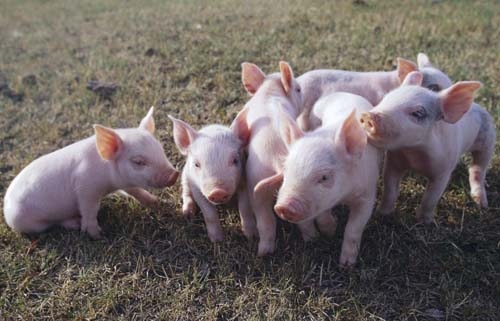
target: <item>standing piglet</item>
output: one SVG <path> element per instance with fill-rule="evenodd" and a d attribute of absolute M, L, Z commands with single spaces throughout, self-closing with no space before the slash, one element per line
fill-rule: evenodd
<path fill-rule="evenodd" d="M 387 93 L 400 86 L 408 73 L 417 70 L 417 65 L 411 61 L 401 58 L 397 58 L 397 69 L 392 71 L 362 72 L 340 70 L 328 69 L 321 69 L 308 71 L 297 78 L 297 81 L 302 91 L 303 100 L 300 117 L 297 120 L 302 130 L 311 130 L 316 128 L 314 120 L 312 125 L 309 122 L 312 109 L 318 99 L 334 92 L 346 92 L 362 96 L 366 99 L 373 105 L 378 104 Z"/>
<path fill-rule="evenodd" d="M 394 211 L 395 203 L 399 193 L 399 184 L 405 171 L 411 169 L 427 177 L 428 183 L 421 203 L 417 210 L 417 219 L 424 223 L 431 223 L 434 219 L 435 208 L 448 183 L 450 176 L 463 153 L 470 152 L 472 156 L 472 163 L 469 168 L 469 180 L 472 198 L 480 207 L 488 207 L 485 186 L 485 177 L 487 168 L 494 151 L 495 139 L 495 131 L 492 119 L 486 110 L 473 102 L 474 92 L 482 85 L 475 81 L 463 81 L 437 93 L 421 87 L 423 76 L 418 72 L 411 72 L 401 87 L 388 94 L 378 106 L 363 115 L 361 120 L 372 144 L 388 150 L 384 173 L 384 194 L 380 210 L 381 214 L 388 214 Z"/>
<path fill-rule="evenodd" d="M 294 223 L 310 221 L 317 217 L 329 215 L 334 206 L 342 204 L 349 206 L 349 217 L 345 230 L 340 259 L 340 265 L 345 267 L 355 264 L 364 228 L 371 216 L 376 199 L 376 189 L 382 152 L 367 143 L 367 137 L 358 120 L 361 113 L 371 109 L 372 105 L 362 97 L 346 93 L 335 93 L 322 98 L 316 103 L 313 112 L 321 117 L 323 125 L 314 131 L 305 133 L 300 130 L 297 124 L 286 115 L 282 116 L 282 136 L 288 147 L 288 155 L 285 160 L 284 171 L 260 183 L 255 189 L 265 192 L 281 186 L 274 209 L 281 218 Z"/>
<path fill-rule="evenodd" d="M 113 129 L 99 125 L 94 125 L 95 135 L 36 159 L 18 174 L 7 190 L 4 201 L 5 222 L 16 232 L 32 233 L 41 232 L 54 225 L 60 225 L 72 229 L 79 229 L 90 234 L 94 238 L 99 238 L 101 233 L 97 218 L 100 201 L 103 196 L 121 189 L 144 204 L 149 205 L 157 201 L 156 197 L 142 188 L 162 188 L 174 184 L 179 174 L 165 156 L 162 146 L 153 136 L 155 130 L 152 107 L 137 128 Z"/>
<path fill-rule="evenodd" d="M 250 238 L 256 234 L 255 220 L 249 206 L 243 172 L 245 164 L 244 149 L 248 142 L 250 133 L 246 123 L 247 109 L 243 109 L 234 120 L 230 128 L 219 125 L 209 125 L 196 132 L 189 124 L 169 116 L 174 125 L 173 134 L 175 142 L 180 152 L 187 157 L 182 174 L 182 194 L 183 204 L 182 211 L 185 216 L 194 216 L 198 205 L 202 212 L 206 225 L 209 238 L 212 242 L 221 241 L 224 236 L 218 216 L 216 205 L 228 203 L 237 192 L 243 233 Z"/>
<path fill-rule="evenodd" d="M 242 81 L 245 88 L 252 97 L 245 105 L 248 110 L 247 123 L 251 131 L 250 141 L 248 147 L 248 158 L 246 166 L 247 184 L 250 197 L 251 208 L 254 212 L 259 236 L 258 253 L 259 257 L 275 251 L 276 226 L 276 220 L 273 210 L 275 196 L 273 192 L 253 192 L 256 185 L 262 180 L 270 177 L 281 171 L 283 163 L 283 159 L 286 154 L 286 147 L 279 133 L 279 116 L 282 112 L 295 119 L 301 111 L 302 101 L 301 89 L 294 77 L 291 67 L 285 62 L 280 62 L 280 73 L 265 75 L 258 66 L 248 63 L 242 63 Z M 303 238 L 307 240 L 317 235 L 316 229 L 313 222 L 307 222 L 299 225 Z M 326 221 L 320 225 L 320 229 L 329 224 L 326 216 Z"/>

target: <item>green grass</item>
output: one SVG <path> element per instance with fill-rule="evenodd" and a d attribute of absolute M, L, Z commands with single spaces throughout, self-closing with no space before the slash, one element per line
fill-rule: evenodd
<path fill-rule="evenodd" d="M 315 68 L 332 68 L 368 71 L 393 69 L 398 55 L 415 61 L 417 52 L 424 52 L 454 80 L 480 80 L 484 85 L 475 99 L 494 115 L 496 126 L 500 129 L 500 4 L 495 1 L 234 1 L 227 0 L 201 1 L 2 1 L 0 13 L 0 75 L 14 92 L 25 94 L 20 103 L 0 94 L 0 194 L 2 198 L 9 183 L 22 168 L 37 157 L 92 134 L 92 123 L 118 127 L 134 127 L 152 104 L 157 107 L 155 119 L 159 136 L 173 164 L 184 163 L 173 143 L 168 113 L 185 120 L 197 127 L 210 123 L 229 124 L 248 98 L 240 82 L 240 63 L 247 60 L 259 64 L 265 72 L 278 71 L 278 60 L 289 60 L 296 75 Z M 14 233 L 1 221 L 0 226 L 0 320 L 422 320 L 499 320 L 500 311 L 500 158 L 497 151 L 488 175 L 490 208 L 478 211 L 469 197 L 465 164 L 459 165 L 438 207 L 437 226 L 415 226 L 414 210 L 420 201 L 424 179 L 410 175 L 403 184 L 396 217 L 389 220 L 374 216 L 365 230 L 358 264 L 350 271 L 342 271 L 337 267 L 346 213 L 341 214 L 341 228 L 335 237 L 304 244 L 293 225 L 279 224 L 277 254 L 267 258 L 255 258 L 256 244 L 247 242 L 239 230 L 239 220 L 235 210 L 224 210 L 221 216 L 228 238 L 221 244 L 209 243 L 201 216 L 190 222 L 180 217 L 180 184 L 160 192 L 162 207 L 151 211 L 130 200 L 112 196 L 103 201 L 99 218 L 107 239 L 97 242 L 80 233 L 56 228 L 32 240 Z M 111 100 L 101 99 L 84 87 L 92 79 L 115 82 L 120 88 Z M 36 75 L 36 84 L 23 83 L 24 76 Z M 145 55 L 151 47 L 154 55 Z"/>

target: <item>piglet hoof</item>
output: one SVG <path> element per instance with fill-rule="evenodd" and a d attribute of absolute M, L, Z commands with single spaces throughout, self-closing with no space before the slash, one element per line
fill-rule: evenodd
<path fill-rule="evenodd" d="M 259 242 L 257 256 L 260 257 L 261 257 L 274 253 L 275 250 L 275 246 L 274 242 L 261 242 L 263 241 Z"/>
<path fill-rule="evenodd" d="M 256 227 L 257 226 L 243 226 L 242 229 L 242 231 L 244 235 L 248 240 L 252 240 L 258 238 L 258 231 Z"/>
<path fill-rule="evenodd" d="M 182 215 L 186 218 L 190 219 L 194 218 L 195 214 L 196 214 L 197 208 L 196 204 L 192 201 L 188 201 L 183 204 L 182 211 Z"/>
<path fill-rule="evenodd" d="M 97 240 L 103 239 L 102 232 L 101 228 L 98 226 L 96 226 L 92 228 L 88 228 L 86 231 L 90 236 L 92 239 Z"/>
<path fill-rule="evenodd" d="M 419 211 L 417 211 L 417 213 L 416 218 L 418 223 L 428 225 L 429 225 L 436 222 L 434 220 L 434 216 L 433 212 L 425 213 L 423 213 Z"/>
<path fill-rule="evenodd" d="M 209 233 L 208 235 L 211 242 L 214 243 L 220 242 L 224 240 L 224 233 L 221 231 L 217 231 L 215 232 Z"/>
<path fill-rule="evenodd" d="M 356 262 L 357 256 L 358 255 L 347 255 L 341 254 L 340 260 L 339 261 L 339 265 L 340 269 L 345 270 L 351 270 Z"/>
<path fill-rule="evenodd" d="M 485 194 L 481 194 L 479 195 L 472 195 L 472 198 L 475 203 L 481 208 L 486 209 L 484 208 L 488 208 L 488 202 L 486 197 Z"/>

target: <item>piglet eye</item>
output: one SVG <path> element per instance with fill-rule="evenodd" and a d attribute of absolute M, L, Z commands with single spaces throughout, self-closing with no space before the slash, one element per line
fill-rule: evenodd
<path fill-rule="evenodd" d="M 232 161 L 232 164 L 236 166 L 239 164 L 239 159 L 236 157 L 234 157 Z"/>
<path fill-rule="evenodd" d="M 199 161 L 195 161 L 194 164 L 196 168 L 200 168 L 201 166 Z"/>
<path fill-rule="evenodd" d="M 319 178 L 318 183 L 324 183 L 328 181 L 329 180 L 329 176 L 325 174 L 326 175 L 323 175 Z"/>
<path fill-rule="evenodd" d="M 439 92 L 440 91 L 440 87 L 436 84 L 431 84 L 427 86 L 428 89 L 435 92 Z"/>
<path fill-rule="evenodd" d="M 130 160 L 134 165 L 139 166 L 141 167 L 146 165 L 146 161 L 143 157 L 139 156 L 134 156 L 136 157 L 132 157 Z"/>
<path fill-rule="evenodd" d="M 415 118 L 420 121 L 421 120 L 425 119 L 427 117 L 427 113 L 425 109 L 421 107 L 418 110 L 411 112 L 411 116 Z"/>
<path fill-rule="evenodd" d="M 297 87 L 296 90 L 296 92 L 300 93 L 301 92 L 301 88 L 299 87 Z"/>

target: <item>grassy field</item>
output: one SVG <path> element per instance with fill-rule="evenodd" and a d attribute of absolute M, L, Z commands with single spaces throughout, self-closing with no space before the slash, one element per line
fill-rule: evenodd
<path fill-rule="evenodd" d="M 415 61 L 418 52 L 424 52 L 454 80 L 481 80 L 484 85 L 475 99 L 492 113 L 500 129 L 500 4 L 496 1 L 304 1 L 234 1 L 228 0 L 190 1 L 28 1 L 0 0 L 0 196 L 20 170 L 37 157 L 92 134 L 92 124 L 97 123 L 115 127 L 134 127 L 152 104 L 156 107 L 157 132 L 171 161 L 180 168 L 184 161 L 174 146 L 168 114 L 185 120 L 197 127 L 210 123 L 229 124 L 248 98 L 240 82 L 240 65 L 244 60 L 256 63 L 266 72 L 278 71 L 278 60 L 290 61 L 296 75 L 315 68 L 333 68 L 366 71 L 394 69 L 398 55 Z M 415 225 L 414 211 L 421 198 L 425 180 L 412 174 L 406 178 L 398 204 L 398 215 L 388 220 L 373 215 L 364 234 L 358 264 L 350 271 L 339 270 L 338 263 L 346 211 L 340 210 L 341 225 L 336 236 L 304 244 L 293 225 L 279 224 L 277 252 L 273 257 L 255 258 L 256 243 L 248 243 L 239 230 L 239 217 L 234 210 L 220 210 L 227 241 L 219 244 L 209 243 L 201 216 L 190 222 L 181 217 L 180 185 L 156 193 L 162 198 L 162 207 L 152 210 L 115 195 L 104 199 L 98 218 L 107 238 L 96 242 L 81 233 L 55 229 L 31 239 L 13 233 L 0 218 L 0 320 L 500 320 L 500 157 L 497 151 L 487 178 L 490 209 L 478 211 L 469 196 L 465 162 L 459 165 L 438 207 L 437 226 Z M 113 82 L 119 87 L 115 94 L 106 99 L 85 88 L 90 80 Z"/>

